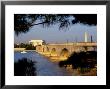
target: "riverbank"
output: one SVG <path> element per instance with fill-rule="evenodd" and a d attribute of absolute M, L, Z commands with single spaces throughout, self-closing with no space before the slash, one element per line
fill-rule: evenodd
<path fill-rule="evenodd" d="M 19 48 L 14 48 L 14 51 L 19 51 L 17 52 L 22 51 L 35 51 L 36 53 L 36 50 L 26 50 L 25 48 L 21 48 L 17 49 Z"/>
<path fill-rule="evenodd" d="M 14 51 L 24 51 L 26 49 L 24 48 L 14 48 Z"/>
<path fill-rule="evenodd" d="M 36 50 L 23 50 L 26 51 L 32 51 L 36 52 Z"/>

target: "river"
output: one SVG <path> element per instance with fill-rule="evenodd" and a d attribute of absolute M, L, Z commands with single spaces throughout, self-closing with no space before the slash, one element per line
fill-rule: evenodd
<path fill-rule="evenodd" d="M 22 57 L 28 58 L 38 63 L 35 64 L 37 75 L 38 76 L 69 76 L 72 74 L 64 68 L 59 67 L 58 63 L 57 62 L 53 62 L 51 61 L 47 58 L 33 51 L 27 51 L 29 52 L 22 54 L 24 53 L 18 52 L 14 52 L 14 60 L 17 61 L 19 59 L 24 58 Z"/>

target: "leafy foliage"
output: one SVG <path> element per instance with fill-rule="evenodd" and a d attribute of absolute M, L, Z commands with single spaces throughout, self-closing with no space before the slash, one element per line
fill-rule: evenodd
<path fill-rule="evenodd" d="M 90 25 L 97 25 L 97 15 L 95 14 L 76 14 L 72 15 L 76 18 L 76 22 L 77 22 Z M 73 19 L 73 23 L 74 25 L 74 21 Z"/>
<path fill-rule="evenodd" d="M 51 25 L 56 24 L 58 23 L 59 25 L 59 29 L 69 28 L 68 27 L 68 26 L 73 24 L 80 23 L 91 25 L 97 25 L 97 15 L 95 14 L 15 14 L 14 17 L 14 30 L 17 36 L 18 35 L 20 34 L 18 33 L 24 33 L 28 32 L 31 27 L 37 25 L 42 25 L 43 27 L 47 26 L 47 27 Z"/>
<path fill-rule="evenodd" d="M 23 59 L 20 59 L 16 62 L 14 64 L 14 75 L 17 76 L 35 76 L 36 74 L 35 70 L 36 70 L 35 66 L 35 62 L 31 60 L 26 58 L 21 58 Z"/>
<path fill-rule="evenodd" d="M 76 53 L 76 52 L 71 55 L 66 61 L 60 61 L 59 64 L 61 66 L 67 65 L 71 65 L 71 63 L 74 69 L 81 67 L 79 68 L 94 68 L 97 62 L 97 52 L 95 51 L 86 51 L 88 52 L 84 52 Z"/>
<path fill-rule="evenodd" d="M 16 34 L 18 35 L 20 33 L 29 31 L 29 27 L 30 28 L 32 23 L 35 21 L 36 17 L 37 16 L 33 14 L 33 15 L 19 14 L 15 14 L 14 17 L 14 29 Z"/>

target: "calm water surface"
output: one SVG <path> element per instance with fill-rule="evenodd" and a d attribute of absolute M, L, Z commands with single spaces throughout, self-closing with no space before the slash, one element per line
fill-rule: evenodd
<path fill-rule="evenodd" d="M 15 52 L 14 56 L 14 60 L 17 61 L 17 60 L 22 58 L 25 57 L 37 62 L 35 66 L 36 68 L 37 76 L 67 76 L 72 75 L 64 68 L 59 67 L 58 63 L 54 63 L 50 61 L 50 60 L 43 56 L 33 51 L 30 51 L 24 54 L 19 52 Z"/>

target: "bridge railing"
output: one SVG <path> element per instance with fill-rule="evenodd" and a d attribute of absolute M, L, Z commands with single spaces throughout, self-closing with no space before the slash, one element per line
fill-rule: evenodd
<path fill-rule="evenodd" d="M 92 42 L 79 42 L 75 43 L 68 43 L 56 44 L 47 44 L 51 46 L 52 45 L 68 45 L 81 46 L 97 46 L 97 43 L 96 42 L 90 43 Z"/>
<path fill-rule="evenodd" d="M 83 43 L 77 43 L 77 46 L 97 46 L 97 43 L 93 42 L 95 43 L 85 42 Z"/>

